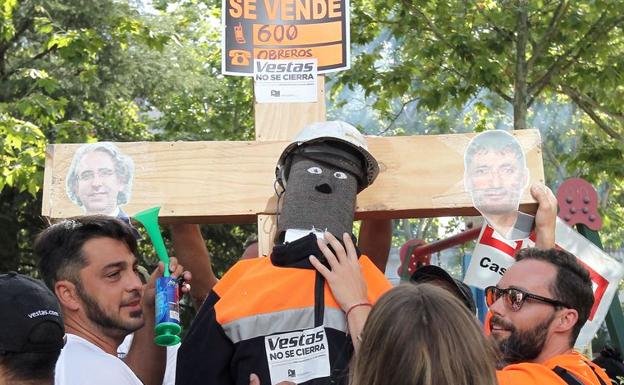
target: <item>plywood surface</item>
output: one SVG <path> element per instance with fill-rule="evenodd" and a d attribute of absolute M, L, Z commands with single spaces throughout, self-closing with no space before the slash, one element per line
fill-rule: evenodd
<path fill-rule="evenodd" d="M 318 101 L 314 103 L 271 103 L 255 104 L 254 108 L 256 140 L 261 141 L 288 140 L 293 139 L 301 129 L 308 124 L 315 122 L 326 120 L 326 114 L 324 82 L 324 76 L 320 75 L 317 82 L 317 93 Z"/>
<path fill-rule="evenodd" d="M 158 142 L 116 143 L 121 151 L 134 158 L 135 170 L 132 199 L 123 209 L 131 215 L 146 208 L 161 205 L 161 222 L 189 221 L 199 223 L 254 223 L 258 214 L 275 214 L 274 172 L 275 164 L 287 141 L 231 142 Z M 473 134 L 391 137 L 368 137 L 370 150 L 380 164 L 381 172 L 374 184 L 358 196 L 356 218 L 383 217 L 389 218 L 477 214 L 463 186 L 463 151 Z M 42 214 L 48 217 L 61 218 L 84 214 L 82 210 L 70 201 L 65 190 L 65 180 L 73 155 L 80 144 L 48 145 Z M 525 149 L 532 182 L 544 180 L 542 157 L 537 129 L 514 132 Z M 531 208 L 532 200 L 527 190 L 521 202 Z"/>

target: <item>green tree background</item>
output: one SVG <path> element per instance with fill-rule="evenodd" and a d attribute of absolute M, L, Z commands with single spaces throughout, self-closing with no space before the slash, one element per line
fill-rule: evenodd
<path fill-rule="evenodd" d="M 539 128 L 542 134 L 546 181 L 555 190 L 564 179 L 581 176 L 597 186 L 604 223 L 603 242 L 609 250 L 621 250 L 624 237 L 623 137 L 624 115 L 624 4 L 620 1 L 559 1 L 517 0 L 495 1 L 358 0 L 351 3 L 352 69 L 328 76 L 328 117 L 348 120 L 370 134 L 395 135 L 433 134 L 501 129 Z M 45 146 L 49 143 L 155 140 L 241 140 L 253 138 L 253 100 L 251 79 L 220 75 L 220 2 L 193 0 L 172 1 L 54 0 L 0 0 L 0 241 L 0 271 L 15 270 L 36 275 L 36 263 L 31 250 L 33 238 L 48 222 L 40 214 Z M 255 231 L 255 226 L 202 226 L 218 275 L 222 274 L 241 253 L 243 240 Z M 444 224 L 437 219 L 395 220 L 394 245 L 414 237 L 433 240 L 442 232 L 451 232 L 466 225 L 461 217 Z M 154 262 L 147 251 L 146 263 Z"/>

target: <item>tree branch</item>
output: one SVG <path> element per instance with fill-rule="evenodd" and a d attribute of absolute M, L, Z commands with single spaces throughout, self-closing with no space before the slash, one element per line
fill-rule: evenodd
<path fill-rule="evenodd" d="M 493 85 L 488 85 L 489 88 L 503 99 L 508 102 L 510 103 L 514 102 L 512 97 L 508 95 L 497 86 Z M 442 65 L 441 68 L 445 69 L 455 74 L 460 77 L 466 81 L 468 81 L 467 77 L 455 69 L 456 68 L 448 67 Z"/>
<path fill-rule="evenodd" d="M 551 164 L 553 164 L 555 168 L 555 170 L 558 176 L 562 180 L 566 178 L 567 174 L 561 164 L 556 158 L 548 146 L 544 145 L 542 145 L 542 149 L 543 153 Z"/>
<path fill-rule="evenodd" d="M 431 19 L 428 18 L 426 14 L 416 7 L 408 0 L 402 0 L 404 5 L 408 8 L 412 9 L 418 16 L 425 21 L 430 31 L 433 33 L 435 37 L 452 50 L 456 52 L 455 48 L 437 28 Z M 496 86 L 489 86 L 491 89 L 507 102 L 512 103 L 513 99 L 498 87 Z M 465 80 L 467 80 L 467 76 L 463 74 L 456 69 L 442 66 L 442 68 L 446 68 L 460 77 Z M 505 31 L 500 32 L 505 34 Z"/>
<path fill-rule="evenodd" d="M 508 95 L 497 86 L 490 86 L 490 87 L 492 90 L 493 91 L 503 99 L 511 104 L 512 102 L 513 104 L 513 98 Z"/>
<path fill-rule="evenodd" d="M 15 33 L 11 38 L 12 39 L 7 40 L 0 45 L 0 57 L 3 57 L 6 52 L 11 45 L 20 38 L 22 34 L 26 32 L 33 24 L 33 19 L 27 19 L 23 24 L 18 27 Z"/>
<path fill-rule="evenodd" d="M 609 196 L 610 196 L 612 189 L 612 185 L 610 182 L 606 181 L 603 184 L 602 189 L 602 193 L 600 193 L 600 206 L 602 209 L 606 209 L 608 205 Z"/>
<path fill-rule="evenodd" d="M 513 40 L 514 36 L 513 32 L 504 29 L 498 26 L 483 10 L 483 8 L 476 6 L 479 11 L 479 12 L 485 19 L 492 28 L 508 40 Z"/>
<path fill-rule="evenodd" d="M 561 85 L 561 87 L 567 95 L 573 94 L 594 109 L 608 115 L 612 118 L 624 123 L 624 114 L 622 113 L 612 111 L 601 105 L 595 99 L 590 96 L 575 89 L 567 85 Z"/>
<path fill-rule="evenodd" d="M 4 77 L 5 74 L 7 61 L 5 56 L 10 47 L 33 25 L 34 21 L 34 17 L 32 17 L 34 10 L 34 6 L 28 1 L 23 1 L 18 3 L 20 7 L 24 7 L 25 11 L 22 13 L 26 15 L 24 21 L 17 26 L 15 34 L 9 39 L 5 41 L 0 44 L 0 77 Z M 14 11 L 14 16 L 16 13 Z"/>
<path fill-rule="evenodd" d="M 530 106 L 536 98 L 549 83 L 552 77 L 566 69 L 578 59 L 584 50 L 588 48 L 598 40 L 603 34 L 608 32 L 624 20 L 624 17 L 616 18 L 613 23 L 602 30 L 597 27 L 603 26 L 603 20 L 606 16 L 606 10 L 590 27 L 583 37 L 579 39 L 575 45 L 569 49 L 555 61 L 541 78 L 529 86 L 529 92 L 532 96 L 528 104 Z M 569 60 L 574 51 L 578 52 Z"/>
<path fill-rule="evenodd" d="M 580 97 L 580 95 L 569 91 L 573 91 L 562 86 L 560 88 L 561 92 L 571 98 L 574 102 L 576 104 L 609 136 L 614 139 L 620 142 L 624 142 L 624 139 L 621 134 L 616 131 L 611 127 L 593 110 L 591 106 Z"/>
<path fill-rule="evenodd" d="M 527 102 L 528 93 L 527 92 L 527 68 L 526 53 L 527 41 L 529 33 L 527 6 L 527 0 L 519 0 L 518 3 L 516 35 L 515 47 L 516 49 L 514 93 L 513 106 L 514 130 L 526 128 Z"/>
<path fill-rule="evenodd" d="M 436 37 L 438 39 L 450 48 L 454 50 L 455 48 L 445 37 L 437 28 L 433 22 L 429 19 L 425 13 L 413 5 L 410 0 L 402 0 L 403 4 L 408 8 L 412 9 L 416 14 L 426 22 L 430 30 Z"/>
<path fill-rule="evenodd" d="M 12 75 L 21 69 L 25 67 L 31 63 L 47 55 L 51 52 L 56 50 L 57 46 L 56 44 L 50 47 L 34 56 L 20 63 L 14 68 L 1 76 L 0 81 L 6 80 Z"/>
<path fill-rule="evenodd" d="M 532 55 L 527 64 L 527 72 L 530 73 L 536 60 L 541 56 L 546 48 L 549 44 L 553 35 L 556 30 L 556 26 L 569 7 L 569 3 L 564 0 L 558 2 L 559 3 L 553 14 L 548 27 L 545 33 L 540 42 L 533 46 Z"/>
<path fill-rule="evenodd" d="M 559 68 L 558 68 L 575 50 L 581 46 L 601 23 L 606 16 L 606 11 L 601 14 L 601 15 L 590 27 L 583 37 L 578 40 L 574 46 L 568 49 L 563 55 L 559 56 L 555 62 L 551 65 L 543 76 L 535 82 L 529 86 L 529 89 L 532 94 L 535 95 L 539 94 L 544 87 Z M 533 92 L 537 88 L 539 92 Z"/>
<path fill-rule="evenodd" d="M 414 102 L 418 100 L 418 98 L 413 98 L 403 103 L 400 109 L 394 116 L 389 123 L 384 129 L 377 133 L 377 135 L 382 135 L 386 133 L 387 131 L 391 129 L 391 128 L 398 119 L 405 109 L 407 105 Z"/>

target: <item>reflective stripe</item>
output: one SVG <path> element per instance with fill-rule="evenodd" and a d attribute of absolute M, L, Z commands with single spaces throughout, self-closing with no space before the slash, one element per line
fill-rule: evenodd
<path fill-rule="evenodd" d="M 279 333 L 312 328 L 314 327 L 314 307 L 304 307 L 306 308 L 292 309 L 272 313 L 260 314 L 246 317 L 227 323 L 222 326 L 225 333 L 233 343 L 236 343 L 258 337 Z M 334 329 L 346 333 L 347 329 L 345 314 L 339 309 L 325 307 L 324 316 L 324 327 Z"/>

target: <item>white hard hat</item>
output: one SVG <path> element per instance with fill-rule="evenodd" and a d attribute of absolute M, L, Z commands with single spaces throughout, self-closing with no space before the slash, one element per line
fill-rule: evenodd
<path fill-rule="evenodd" d="M 279 158 L 276 168 L 276 179 L 281 186 L 285 187 L 289 164 L 287 158 L 298 148 L 303 145 L 326 141 L 333 141 L 346 144 L 358 152 L 366 169 L 364 171 L 367 180 L 359 182 L 358 191 L 362 190 L 373 183 L 379 172 L 378 164 L 374 157 L 368 152 L 368 146 L 365 138 L 354 126 L 342 121 L 329 121 L 325 122 L 318 122 L 307 125 L 301 130 L 293 142 L 286 147 Z"/>

